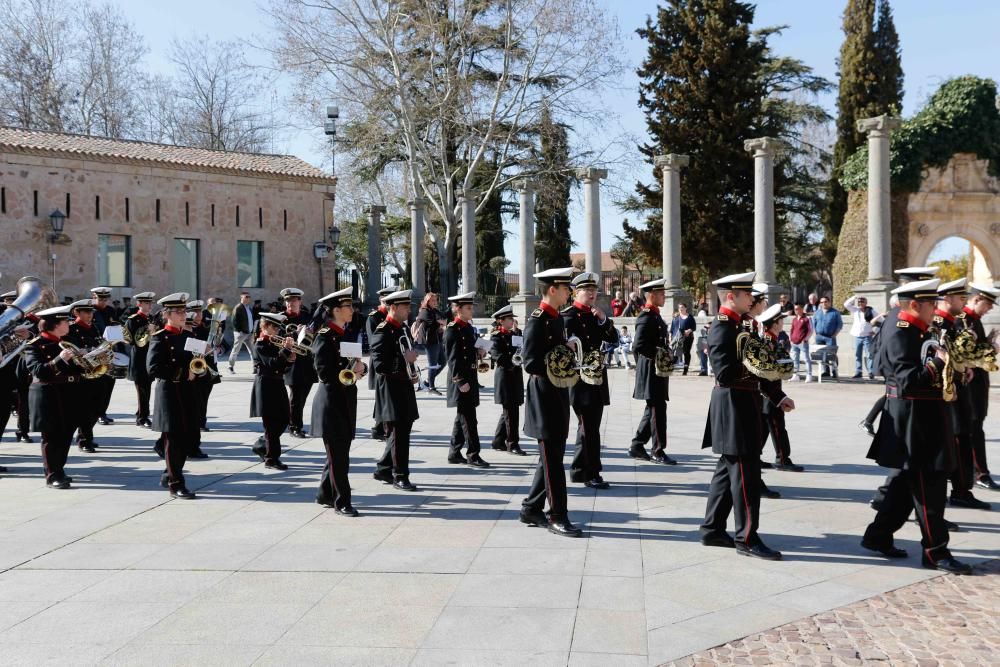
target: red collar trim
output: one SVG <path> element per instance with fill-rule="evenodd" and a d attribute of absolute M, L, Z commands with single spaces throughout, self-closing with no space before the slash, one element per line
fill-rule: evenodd
<path fill-rule="evenodd" d="M 506 327 L 500 326 L 498 328 L 498 332 L 502 334 L 506 334 L 510 332 L 505 328 Z"/>
<path fill-rule="evenodd" d="M 182 333 L 183 329 L 167 323 L 164 327 L 164 330 L 171 334 L 176 335 Z"/>
<path fill-rule="evenodd" d="M 391 315 L 387 315 L 386 322 L 398 330 L 402 327 L 402 323 L 396 321 Z"/>
<path fill-rule="evenodd" d="M 734 311 L 725 306 L 720 306 L 719 313 L 726 316 L 731 321 L 735 324 L 740 322 L 744 318 Z"/>
<path fill-rule="evenodd" d="M 25 317 L 33 322 L 37 323 L 41 320 L 36 315 L 32 313 L 28 313 Z"/>
<path fill-rule="evenodd" d="M 591 312 L 591 307 L 583 304 L 578 301 L 574 301 L 573 304 L 574 307 L 582 312 L 586 312 L 587 313 Z"/>
<path fill-rule="evenodd" d="M 943 319 L 953 324 L 955 321 L 955 316 L 946 311 L 936 308 L 934 314 L 939 316 Z"/>
<path fill-rule="evenodd" d="M 43 338 L 52 342 L 60 342 L 61 338 L 49 331 L 44 331 L 39 335 Z"/>
<path fill-rule="evenodd" d="M 901 311 L 898 316 L 900 320 L 903 320 L 916 327 L 923 333 L 927 332 L 928 325 L 917 317 L 906 311 Z"/>
<path fill-rule="evenodd" d="M 346 331 L 334 322 L 330 321 L 329 326 L 336 334 L 341 335 Z"/>
<path fill-rule="evenodd" d="M 659 307 L 649 303 L 644 304 L 642 309 L 650 312 L 657 316 L 660 312 Z"/>
<path fill-rule="evenodd" d="M 293 314 L 291 310 L 287 309 L 286 309 L 285 313 L 287 317 L 297 317 L 301 314 L 301 310 L 296 313 Z"/>
<path fill-rule="evenodd" d="M 543 311 L 553 317 L 557 317 L 559 314 L 557 309 L 546 302 L 541 302 L 540 307 Z"/>
<path fill-rule="evenodd" d="M 464 320 L 460 317 L 456 316 L 453 321 L 454 321 L 454 323 L 461 327 L 465 327 L 469 326 L 469 323 Z"/>
<path fill-rule="evenodd" d="M 387 306 L 383 305 L 379 305 L 377 309 L 377 310 L 383 314 L 387 314 L 388 310 Z"/>
<path fill-rule="evenodd" d="M 773 332 L 769 330 L 765 330 L 764 335 L 772 340 L 778 340 L 778 335 Z"/>
<path fill-rule="evenodd" d="M 77 317 L 74 321 L 73 323 L 83 327 L 88 330 L 93 328 L 93 326 L 94 325 L 85 323 Z"/>
<path fill-rule="evenodd" d="M 972 309 L 967 306 L 966 305 L 963 309 L 965 314 L 975 320 L 980 320 L 980 316 L 976 314 L 976 312 Z"/>

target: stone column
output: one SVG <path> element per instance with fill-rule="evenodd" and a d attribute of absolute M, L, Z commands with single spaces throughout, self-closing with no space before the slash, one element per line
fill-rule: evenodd
<path fill-rule="evenodd" d="M 423 198 L 416 197 L 408 201 L 411 219 L 411 287 L 414 292 L 414 302 L 420 302 L 426 290 L 425 280 L 424 231 L 424 214 L 426 202 Z"/>
<path fill-rule="evenodd" d="M 868 273 L 866 282 L 854 291 L 866 296 L 869 303 L 884 313 L 888 305 L 889 294 L 895 285 L 892 272 L 891 239 L 890 158 L 890 133 L 901 126 L 900 119 L 884 115 L 877 117 L 857 120 L 857 130 L 868 134 Z"/>
<path fill-rule="evenodd" d="M 592 167 L 577 169 L 577 177 L 582 180 L 584 187 L 584 217 L 585 221 L 584 238 L 585 270 L 601 275 L 601 234 L 599 181 L 608 177 L 608 170 Z"/>
<path fill-rule="evenodd" d="M 675 154 L 654 156 L 654 165 L 661 168 L 663 197 L 662 218 L 662 258 L 663 276 L 666 281 L 666 294 L 667 298 L 663 311 L 672 313 L 680 303 L 685 303 L 691 310 L 692 296 L 682 288 L 680 185 L 680 171 L 690 164 L 690 156 Z"/>
<path fill-rule="evenodd" d="M 461 232 L 462 246 L 461 279 L 462 285 L 459 291 L 464 292 L 477 291 L 476 258 L 475 220 L 476 200 L 479 192 L 469 189 L 459 191 L 458 198 L 461 211 Z"/>
<path fill-rule="evenodd" d="M 754 252 L 756 280 L 768 284 L 768 299 L 771 304 L 776 303 L 780 294 L 785 291 L 783 287 L 776 285 L 775 258 L 774 201 L 774 185 L 773 172 L 775 155 L 781 148 L 781 142 L 771 137 L 762 137 L 745 141 L 744 149 L 752 153 L 754 160 Z"/>
<path fill-rule="evenodd" d="M 381 224 L 381 217 L 386 211 L 386 206 L 370 205 L 366 210 L 369 217 L 368 230 L 368 270 L 366 278 L 365 303 L 371 308 L 377 307 L 378 303 L 377 291 L 382 287 L 381 283 L 382 271 L 380 246 Z"/>
<path fill-rule="evenodd" d="M 523 179 L 518 181 L 516 185 L 520 202 L 520 214 L 519 218 L 520 226 L 520 249 L 519 282 L 518 294 L 512 297 L 510 301 L 517 318 L 522 327 L 530 313 L 537 307 L 540 300 L 535 289 L 535 280 L 533 275 L 536 271 L 535 262 L 535 224 L 534 213 L 536 181 L 529 179 Z"/>

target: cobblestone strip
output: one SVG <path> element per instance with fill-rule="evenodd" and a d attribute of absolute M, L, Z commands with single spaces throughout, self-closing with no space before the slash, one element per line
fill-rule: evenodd
<path fill-rule="evenodd" d="M 671 664 L 681 667 L 703 667 L 719 665 L 917 665 L 921 667 L 940 666 L 997 665 L 1000 657 L 1000 559 L 976 566 L 976 576 L 941 576 L 810 617 L 688 656 Z"/>

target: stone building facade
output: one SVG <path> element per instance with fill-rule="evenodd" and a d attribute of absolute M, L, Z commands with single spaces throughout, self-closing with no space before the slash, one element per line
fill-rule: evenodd
<path fill-rule="evenodd" d="M 266 302 L 275 299 L 282 287 L 295 286 L 305 291 L 307 303 L 334 288 L 333 257 L 318 261 L 314 255 L 314 243 L 328 241 L 327 230 L 331 225 L 336 179 L 293 156 L 247 154 L 0 127 L 0 271 L 5 292 L 20 275 L 33 274 L 53 284 L 60 297 L 84 298 L 95 284 L 111 286 L 115 299 L 151 289 L 159 295 L 186 290 L 201 298 L 217 296 L 232 305 L 243 290 Z M 50 214 L 57 209 L 66 215 L 63 234 L 50 243 Z"/>

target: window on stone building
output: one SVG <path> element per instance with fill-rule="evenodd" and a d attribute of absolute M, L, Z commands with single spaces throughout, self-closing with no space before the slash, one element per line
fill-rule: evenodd
<path fill-rule="evenodd" d="M 39 213 L 39 203 L 38 192 L 36 189 L 33 193 L 33 206 L 34 216 L 38 217 Z"/>
<path fill-rule="evenodd" d="M 98 234 L 98 249 L 97 266 L 98 272 L 97 283 L 111 287 L 127 287 L 131 285 L 131 259 L 130 236 L 124 235 Z"/>
<path fill-rule="evenodd" d="M 70 193 L 66 193 L 65 206 L 65 214 L 68 218 L 71 214 L 71 198 Z"/>
<path fill-rule="evenodd" d="M 125 200 L 125 221 L 128 222 L 130 221 L 130 201 L 128 197 L 126 197 Z"/>
<path fill-rule="evenodd" d="M 6 214 L 6 187 L 0 187 L 0 213 Z"/>
<path fill-rule="evenodd" d="M 263 242 L 238 240 L 237 245 L 237 287 L 246 288 L 260 288 L 264 286 L 263 263 L 264 259 Z"/>
<path fill-rule="evenodd" d="M 199 243 L 198 239 L 175 238 L 173 248 L 171 265 L 173 290 L 187 292 L 191 295 L 192 300 L 199 292 Z"/>
<path fill-rule="evenodd" d="M 263 229 L 263 218 L 262 207 L 258 207 L 258 212 L 259 228 Z"/>
<path fill-rule="evenodd" d="M 190 224 L 190 213 L 189 202 L 185 202 L 185 224 L 188 225 Z"/>
<path fill-rule="evenodd" d="M 211 214 L 210 212 L 211 220 L 211 226 L 215 228 L 215 206 L 213 203 L 211 206 Z"/>
<path fill-rule="evenodd" d="M 240 225 L 240 208 L 237 204 L 236 209 L 235 227 L 239 227 Z"/>
<path fill-rule="evenodd" d="M 288 227 L 288 222 L 287 209 L 283 210 L 283 227 L 284 231 L 287 231 Z"/>
<path fill-rule="evenodd" d="M 161 201 L 158 197 L 155 201 L 155 220 L 158 224 L 160 221 Z"/>
<path fill-rule="evenodd" d="M 100 203 L 100 197 L 98 194 L 95 198 L 95 219 L 99 221 L 101 216 Z"/>

